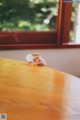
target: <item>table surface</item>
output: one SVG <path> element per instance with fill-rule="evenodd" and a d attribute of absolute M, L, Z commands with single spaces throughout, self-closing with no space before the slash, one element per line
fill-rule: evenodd
<path fill-rule="evenodd" d="M 6 113 L 7 115 L 7 120 L 80 120 L 80 79 L 71 75 L 43 66 L 38 66 L 25 62 L 21 61 L 13 60 L 8 59 L 0 58 L 0 113 Z"/>

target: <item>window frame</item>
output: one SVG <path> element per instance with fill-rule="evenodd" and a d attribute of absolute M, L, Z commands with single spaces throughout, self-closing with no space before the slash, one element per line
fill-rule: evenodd
<path fill-rule="evenodd" d="M 59 13 L 58 22 L 58 48 L 80 48 L 80 43 L 70 42 L 69 41 L 69 37 L 71 22 L 72 8 L 72 2 L 64 2 L 64 0 L 61 0 L 60 3 L 59 7 L 59 11 L 58 15 Z"/>
<path fill-rule="evenodd" d="M 22 32 L 0 32 L 0 39 L 1 37 L 0 43 L 1 41 L 0 45 L 0 49 L 2 50 L 7 49 L 34 49 L 38 48 L 36 49 L 45 48 L 80 48 L 80 44 L 70 43 L 69 40 L 69 35 L 71 20 L 72 7 L 72 3 L 68 2 L 64 2 L 64 0 L 59 0 L 59 7 L 58 11 L 57 24 L 57 30 L 54 29 L 54 30 L 47 32 L 39 31 L 38 33 L 37 31 L 31 32 L 24 32 L 26 31 Z"/>
<path fill-rule="evenodd" d="M 39 31 L 41 32 L 10 32 L 12 33 L 7 32 L 3 33 L 5 32 L 0 33 L 0 36 L 4 39 L 1 39 L 2 44 L 0 44 L 0 48 L 1 50 L 8 49 L 26 49 L 41 48 L 47 48 L 56 47 L 57 37 L 57 32 L 55 31 L 45 32 Z M 16 38 L 18 37 L 19 39 Z M 54 40 L 54 44 L 53 42 Z"/>

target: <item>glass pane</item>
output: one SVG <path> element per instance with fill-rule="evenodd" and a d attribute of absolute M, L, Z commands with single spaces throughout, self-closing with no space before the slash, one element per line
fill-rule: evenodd
<path fill-rule="evenodd" d="M 80 2 L 79 2 L 76 0 L 76 2 L 73 2 L 72 7 L 72 12 L 71 23 L 70 36 L 70 42 L 73 42 L 80 43 Z"/>
<path fill-rule="evenodd" d="M 23 31 L 21 30 L 30 31 L 45 31 L 43 30 L 48 31 L 54 29 L 58 28 L 57 27 L 57 20 L 58 10 L 59 0 L 21 0 L 23 1 L 19 0 L 0 0 L 0 30 L 3 31 Z"/>

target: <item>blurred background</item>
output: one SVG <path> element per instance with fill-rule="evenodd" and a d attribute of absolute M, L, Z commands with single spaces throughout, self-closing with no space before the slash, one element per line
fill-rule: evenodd
<path fill-rule="evenodd" d="M 57 29 L 57 20 L 59 4 L 59 0 L 21 0 L 23 1 L 17 0 L 0 0 L 0 31 L 10 31 L 8 32 L 17 31 L 49 31 L 55 29 Z M 72 15 L 71 20 L 70 37 L 70 42 L 74 42 L 78 40 L 79 38 L 79 32 L 78 34 L 77 30 L 80 25 L 79 20 L 80 9 L 79 11 L 80 5 L 80 3 L 76 2 L 74 2 L 72 6 Z"/>
<path fill-rule="evenodd" d="M 42 30 L 49 31 L 51 29 L 56 28 L 56 26 L 58 11 L 59 0 L 21 0 L 23 1 L 17 0 L 0 0 L 0 30 L 5 31 L 20 31 L 24 30 L 29 31 L 34 31 L 34 30 L 38 31 Z"/>

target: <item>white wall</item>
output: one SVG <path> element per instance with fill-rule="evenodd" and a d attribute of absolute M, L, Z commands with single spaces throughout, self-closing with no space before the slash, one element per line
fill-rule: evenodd
<path fill-rule="evenodd" d="M 36 52 L 40 53 L 43 58 L 45 58 L 46 62 L 47 62 L 47 66 L 49 67 L 63 71 L 76 76 L 80 76 L 80 48 L 78 49 L 45 49 L 35 50 L 37 49 L 33 50 L 6 50 L 0 51 L 0 57 L 4 58 L 8 58 L 13 59 L 21 60 L 25 61 L 25 58 L 26 54 L 30 53 L 34 53 Z"/>

